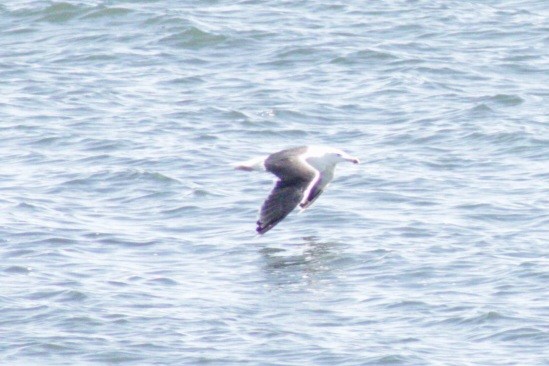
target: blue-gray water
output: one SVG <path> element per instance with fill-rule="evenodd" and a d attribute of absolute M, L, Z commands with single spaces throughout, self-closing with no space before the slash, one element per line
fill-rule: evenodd
<path fill-rule="evenodd" d="M 4 0 L 0 8 L 0 365 L 549 365 L 549 50 L 548 1 L 224 1 L 152 1 L 104 0 L 60 1 Z M 254 236 L 257 209 L 273 185 L 271 175 L 232 171 L 231 163 L 305 143 L 337 146 L 362 159 L 362 165 L 341 164 L 328 191 L 305 214 L 293 214 L 262 238 Z"/>

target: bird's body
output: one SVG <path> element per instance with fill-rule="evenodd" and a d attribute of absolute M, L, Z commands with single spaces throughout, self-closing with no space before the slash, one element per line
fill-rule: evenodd
<path fill-rule="evenodd" d="M 295 208 L 299 205 L 302 210 L 308 208 L 321 194 L 333 178 L 335 166 L 338 162 L 346 161 L 358 163 L 358 159 L 350 156 L 344 152 L 335 148 L 319 146 L 302 146 L 283 150 L 262 158 L 256 158 L 236 165 L 235 168 L 240 170 L 251 171 L 257 170 L 270 172 L 279 178 L 270 194 L 261 207 L 256 231 L 260 234 L 266 233 L 281 221 Z"/>

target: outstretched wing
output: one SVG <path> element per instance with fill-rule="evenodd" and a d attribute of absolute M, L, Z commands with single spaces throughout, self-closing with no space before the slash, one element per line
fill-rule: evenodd
<path fill-rule="evenodd" d="M 294 149 L 283 151 L 272 155 L 264 161 L 266 169 L 280 178 L 261 208 L 256 230 L 259 234 L 263 234 L 271 229 L 287 216 L 303 199 L 305 193 L 311 184 L 318 179 L 319 173 L 307 163 L 300 159 L 295 153 Z"/>
<path fill-rule="evenodd" d="M 271 229 L 281 221 L 299 204 L 303 197 L 304 192 L 308 185 L 308 183 L 304 181 L 299 184 L 289 184 L 285 181 L 279 180 L 270 194 L 261 207 L 259 220 L 257 222 L 257 226 L 256 230 L 259 234 L 263 234 Z"/>

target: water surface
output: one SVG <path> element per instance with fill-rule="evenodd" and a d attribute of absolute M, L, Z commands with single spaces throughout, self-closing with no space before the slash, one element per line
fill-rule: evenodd
<path fill-rule="evenodd" d="M 0 230 L 0 363 L 8 365 L 181 365 L 185 364 L 260 365 L 549 365 L 548 246 L 549 228 L 548 33 L 549 7 L 545 1 L 392 1 L 388 2 L 298 1 L 8 1 L 0 5 Z M 362 159 L 362 165 L 339 165 L 333 184 L 306 214 L 292 215 L 262 238 L 254 235 L 257 210 L 272 186 L 272 176 L 232 171 L 232 163 L 304 143 L 337 146 Z"/>

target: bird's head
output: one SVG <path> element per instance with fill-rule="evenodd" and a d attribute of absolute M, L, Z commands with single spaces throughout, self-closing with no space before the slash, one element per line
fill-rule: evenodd
<path fill-rule="evenodd" d="M 335 149 L 337 150 L 331 153 L 334 159 L 338 162 L 345 162 L 343 161 L 351 162 L 355 164 L 359 164 L 359 159 L 348 154 L 341 150 Z"/>
<path fill-rule="evenodd" d="M 339 149 L 335 148 L 326 148 L 326 150 L 324 154 L 324 159 L 329 160 L 330 162 L 335 164 L 341 162 L 351 162 L 355 164 L 359 164 L 359 159 L 350 155 L 343 151 Z"/>
<path fill-rule="evenodd" d="M 330 147 L 322 146 L 314 146 L 310 148 L 308 154 L 310 159 L 316 160 L 318 162 L 322 165 L 334 165 L 341 162 L 351 162 L 355 164 L 359 164 L 359 159 L 350 155 L 343 151 L 339 149 Z"/>

